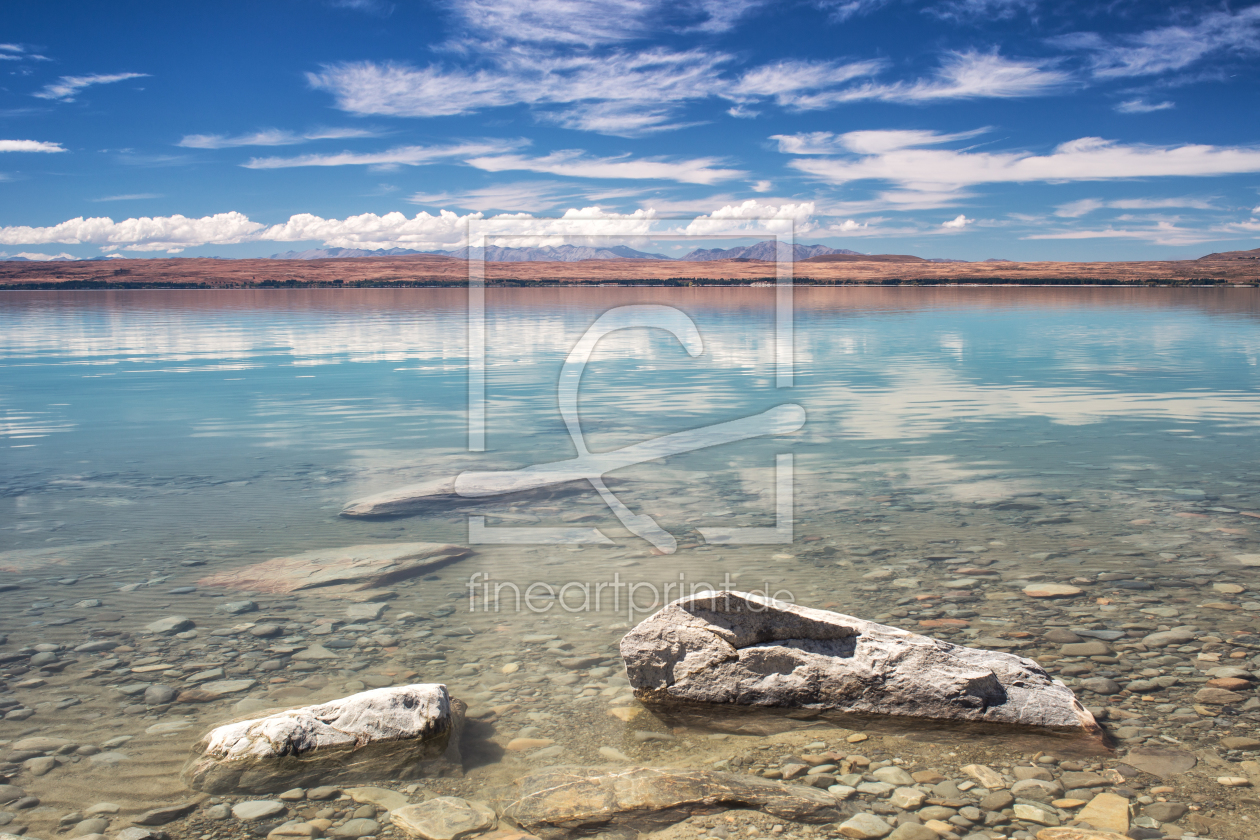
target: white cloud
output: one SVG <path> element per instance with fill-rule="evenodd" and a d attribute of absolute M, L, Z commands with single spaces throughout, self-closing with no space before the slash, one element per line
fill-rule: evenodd
<path fill-rule="evenodd" d="M 575 196 L 575 185 L 552 181 L 526 181 L 521 182 L 498 184 L 455 192 L 446 192 L 434 194 L 417 193 L 406 199 L 412 203 L 433 206 L 451 205 L 476 211 L 503 210 L 534 212 L 550 209 Z"/>
<path fill-rule="evenodd" d="M 1106 202 L 1098 199 L 1082 199 L 1058 206 L 1055 211 L 1054 215 L 1066 218 L 1078 218 L 1106 206 Z"/>
<path fill-rule="evenodd" d="M 1095 33 L 1077 33 L 1052 39 L 1052 43 L 1089 52 L 1092 72 L 1098 78 L 1117 78 L 1159 74 L 1182 69 L 1210 55 L 1223 53 L 1245 55 L 1260 52 L 1260 4 L 1237 12 L 1210 11 L 1194 26 L 1167 26 L 1128 36 L 1122 36 L 1110 41 Z"/>
<path fill-rule="evenodd" d="M 764 0 L 623 0 L 611 6 L 604 0 L 535 0 L 525 3 L 514 0 L 452 0 L 445 5 L 463 39 L 490 43 L 519 42 L 586 48 L 648 37 L 666 31 L 722 32 L 731 29 L 744 17 L 765 5 Z"/>
<path fill-rule="evenodd" d="M 869 14 L 889 4 L 892 0 L 816 0 L 816 4 L 821 8 L 830 12 L 830 17 L 837 22 L 844 22 L 854 17 Z"/>
<path fill-rule="evenodd" d="M 88 200 L 95 202 L 104 202 L 119 201 L 152 199 L 164 197 L 162 194 L 144 193 L 139 193 L 135 194 L 123 194 L 98 198 Z"/>
<path fill-rule="evenodd" d="M 1190 197 L 1154 199 L 1147 198 L 1121 199 L 1106 201 L 1099 199 L 1085 199 L 1061 205 L 1057 208 L 1054 215 L 1069 218 L 1076 218 L 1099 209 L 1108 208 L 1134 210 L 1177 208 L 1187 208 L 1207 210 L 1219 209 L 1208 200 Z"/>
<path fill-rule="evenodd" d="M 631 158 L 627 155 L 601 158 L 587 156 L 581 150 L 563 150 L 541 157 L 529 158 L 518 155 L 502 155 L 470 158 L 467 163 L 476 168 L 492 172 L 520 170 L 572 177 L 615 179 L 649 179 L 679 181 L 683 183 L 706 184 L 743 177 L 748 173 L 736 169 L 714 168 L 720 161 L 716 158 L 699 158 L 687 160 L 669 160 L 662 158 Z"/>
<path fill-rule="evenodd" d="M 1260 147 L 1188 145 L 1169 147 L 1119 143 L 1095 137 L 1086 137 L 1061 144 L 1051 154 L 1039 155 L 1029 152 L 977 152 L 912 148 L 903 148 L 846 159 L 834 158 L 794 160 L 791 165 L 834 185 L 865 179 L 888 181 L 916 189 L 958 188 L 970 185 L 988 183 L 1049 182 L 1184 176 L 1210 176 L 1260 172 Z"/>
<path fill-rule="evenodd" d="M 812 220 L 815 210 L 814 202 L 784 203 L 779 205 L 763 204 L 754 199 L 737 204 L 727 205 L 706 215 L 702 215 L 691 221 L 682 232 L 688 235 L 708 235 L 742 229 L 774 233 L 789 233 L 794 231 L 799 235 L 813 230 L 815 226 Z"/>
<path fill-rule="evenodd" d="M 812 203 L 771 205 L 750 201 L 728 206 L 692 220 L 688 226 L 659 227 L 654 209 L 640 209 L 630 213 L 608 212 L 597 206 L 567 209 L 560 218 L 536 218 L 527 213 L 503 214 L 487 218 L 480 212 L 461 215 L 445 209 L 435 214 L 420 212 L 411 218 L 397 211 L 381 215 L 370 213 L 330 220 L 311 214 L 294 214 L 286 222 L 268 226 L 235 212 L 194 219 L 181 216 L 132 218 L 117 222 L 109 218 L 76 218 L 51 227 L 0 227 L 0 245 L 57 243 L 98 245 L 102 251 L 179 251 L 188 247 L 268 241 L 279 242 L 318 241 L 326 246 L 373 249 L 398 247 L 428 250 L 464 245 L 470 220 L 481 220 L 480 227 L 492 237 L 492 244 L 520 246 L 559 245 L 575 235 L 590 241 L 605 238 L 667 233 L 729 232 L 734 229 L 808 232 L 812 228 Z M 611 238 L 609 242 L 625 244 L 625 238 Z"/>
<path fill-rule="evenodd" d="M 1153 227 L 1133 229 L 1116 229 L 1110 227 L 1098 230 L 1071 230 L 1058 232 L 1034 234 L 1021 237 L 1025 239 L 1040 240 L 1126 239 L 1146 241 L 1163 245 L 1188 245 L 1217 240 L 1223 238 L 1206 231 L 1180 228 L 1172 221 L 1159 221 Z"/>
<path fill-rule="evenodd" d="M 1046 61 L 1008 59 L 994 52 L 967 51 L 947 53 L 934 77 L 913 82 L 876 83 L 871 82 L 794 98 L 792 104 L 799 109 L 829 108 L 842 103 L 869 100 L 909 103 L 956 99 L 989 98 L 1011 98 L 1044 95 L 1061 89 L 1071 80 L 1067 73 L 1049 68 Z"/>
<path fill-rule="evenodd" d="M 233 244 L 251 240 L 266 226 L 252 221 L 236 211 L 199 218 L 188 218 L 181 215 L 133 218 L 117 222 L 107 217 L 87 218 L 80 217 L 49 227 L 12 226 L 0 228 L 0 244 L 100 244 L 104 250 L 175 251 L 191 246 L 207 244 Z"/>
<path fill-rule="evenodd" d="M 753 183 L 752 188 L 754 192 L 763 193 L 771 191 L 773 188 L 773 183 L 769 180 L 758 180 Z"/>
<path fill-rule="evenodd" d="M 937 17 L 962 21 L 972 21 L 977 19 L 992 20 L 1010 19 L 1020 12 L 1031 14 L 1035 12 L 1039 0 L 947 0 L 924 11 Z"/>
<path fill-rule="evenodd" d="M 264 129 L 252 133 L 233 136 L 208 134 L 185 135 L 177 145 L 182 147 L 206 149 L 217 149 L 248 146 L 272 146 L 293 145 L 321 139 L 340 139 L 374 137 L 379 136 L 378 132 L 363 129 L 343 128 L 328 128 L 299 133 L 275 129 Z"/>
<path fill-rule="evenodd" d="M 322 167 L 356 165 L 384 167 L 424 165 L 455 158 L 508 152 L 522 145 L 524 141 L 509 141 L 489 140 L 445 146 L 401 146 L 381 152 L 360 153 L 346 152 L 331 154 L 311 154 L 288 158 L 276 157 L 254 158 L 241 166 L 253 169 L 270 169 L 317 166 Z"/>
<path fill-rule="evenodd" d="M 953 219 L 942 223 L 941 226 L 947 229 L 962 229 L 972 223 L 976 220 L 967 218 L 964 214 L 960 214 Z"/>
<path fill-rule="evenodd" d="M 860 77 L 873 76 L 887 65 L 885 60 L 870 60 L 846 63 L 796 60 L 787 60 L 759 67 L 745 73 L 735 84 L 728 95 L 732 96 L 772 98 L 781 106 L 795 108 L 813 108 L 818 93 L 806 95 L 806 91 L 820 91 L 832 88 Z"/>
<path fill-rule="evenodd" d="M 659 49 L 636 52 L 561 54 L 529 46 L 493 53 L 491 68 L 465 69 L 431 65 L 422 69 L 394 63 L 357 62 L 324 66 L 322 72 L 307 74 L 312 87 L 332 93 L 338 108 L 353 114 L 416 117 L 461 115 L 495 107 L 526 105 L 541 109 L 540 117 L 567 127 L 630 136 L 668 127 L 677 108 L 686 102 L 702 100 L 725 90 L 728 84 L 719 77 L 719 70 L 731 57 L 698 49 L 681 52 Z"/>
<path fill-rule="evenodd" d="M 837 135 L 830 132 L 813 132 L 795 135 L 772 135 L 770 139 L 778 140 L 778 150 L 785 154 L 808 155 L 825 155 L 849 152 L 872 154 L 928 145 L 938 145 L 974 137 L 990 129 L 982 128 L 965 132 L 942 134 L 928 130 L 860 130 Z"/>
<path fill-rule="evenodd" d="M 1135 114 L 1136 113 L 1147 113 L 1171 109 L 1175 108 L 1175 103 L 1167 100 L 1156 103 L 1149 103 L 1141 98 L 1123 101 L 1116 106 L 1115 110 L 1121 113 Z"/>
<path fill-rule="evenodd" d="M 29 140 L 0 140 L 0 152 L 35 152 L 54 153 L 67 151 L 60 143 Z"/>
<path fill-rule="evenodd" d="M 68 102 L 72 102 L 79 91 L 90 86 L 102 84 L 114 83 L 135 78 L 147 77 L 149 74 L 137 73 L 120 73 L 118 74 L 94 74 L 82 76 L 63 76 L 57 82 L 46 85 L 41 91 L 32 95 L 40 98 Z"/>

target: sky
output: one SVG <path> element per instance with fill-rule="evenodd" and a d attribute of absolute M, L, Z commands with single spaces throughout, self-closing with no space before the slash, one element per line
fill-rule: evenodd
<path fill-rule="evenodd" d="M 1260 4 L 1053 0 L 623 0 L 280 0 L 194 4 L 5 0 L 0 14 L 0 253 L 8 256 L 247 257 L 315 247 L 442 249 L 463 245 L 469 223 L 509 214 L 522 237 L 502 244 L 557 244 L 549 219 L 563 218 L 612 244 L 649 245 L 647 239 L 614 238 L 640 222 L 698 239 L 650 243 L 650 250 L 681 256 L 708 231 L 770 230 L 854 251 L 965 259 L 1076 260 L 1179 259 L 1260 245 Z"/>

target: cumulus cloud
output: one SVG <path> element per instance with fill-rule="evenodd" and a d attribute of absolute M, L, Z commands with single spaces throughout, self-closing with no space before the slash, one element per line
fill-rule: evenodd
<path fill-rule="evenodd" d="M 12 226 L 0 228 L 0 244 L 92 244 L 102 246 L 102 250 L 177 251 L 190 246 L 209 244 L 233 244 L 252 240 L 265 226 L 237 212 L 228 212 L 200 218 L 189 218 L 181 215 L 132 218 L 117 222 L 107 217 L 86 218 L 80 217 L 49 227 Z"/>
<path fill-rule="evenodd" d="M 380 215 L 369 213 L 331 220 L 311 214 L 295 214 L 283 223 L 267 226 L 234 211 L 197 219 L 180 216 L 132 218 L 117 222 L 107 217 L 72 219 L 51 227 L 0 227 L 0 245 L 60 243 L 98 245 L 102 251 L 179 251 L 188 247 L 262 241 L 279 242 L 319 241 L 326 246 L 373 249 L 398 247 L 426 250 L 457 247 L 466 243 L 470 223 L 476 223 L 478 231 L 491 237 L 492 244 L 516 246 L 558 245 L 573 236 L 592 238 L 660 233 L 728 233 L 736 230 L 802 232 L 812 230 L 813 203 L 772 205 L 752 201 L 726 206 L 686 224 L 672 222 L 663 227 L 652 208 L 626 213 L 609 212 L 599 207 L 570 208 L 559 218 L 536 218 L 528 213 L 510 213 L 487 217 L 478 212 L 461 215 L 445 209 L 435 214 L 420 212 L 411 218 L 397 211 Z"/>
<path fill-rule="evenodd" d="M 738 204 L 730 204 L 693 220 L 681 231 L 688 235 L 711 235 L 741 230 L 758 231 L 773 233 L 807 233 L 815 228 L 812 220 L 816 205 L 812 202 L 773 204 L 760 203 L 753 198 Z"/>
<path fill-rule="evenodd" d="M 1175 103 L 1167 100 L 1156 103 L 1149 103 L 1139 98 L 1123 101 L 1116 106 L 1115 110 L 1121 113 L 1133 114 L 1140 113 L 1147 113 L 1171 109 L 1175 107 Z"/>
<path fill-rule="evenodd" d="M 716 158 L 700 158 L 684 160 L 671 160 L 663 158 L 632 158 L 627 155 L 611 157 L 592 157 L 579 150 L 565 150 L 534 158 L 517 155 L 501 155 L 469 158 L 466 163 L 476 168 L 492 172 L 519 170 L 582 178 L 671 180 L 684 183 L 707 184 L 743 177 L 748 173 L 736 169 L 716 168 L 722 162 Z"/>
<path fill-rule="evenodd" d="M 960 214 L 953 219 L 943 222 L 941 226 L 947 229 L 962 229 L 976 220 L 970 219 L 962 214 Z"/>
<path fill-rule="evenodd" d="M 72 102 L 77 94 L 84 88 L 95 85 L 114 83 L 135 78 L 147 77 L 149 74 L 137 73 L 120 73 L 118 74 L 95 74 L 80 76 L 63 76 L 58 81 L 45 86 L 42 90 L 32 95 L 40 98 L 65 102 Z"/>
<path fill-rule="evenodd" d="M 797 158 L 791 165 L 828 183 L 841 184 L 859 180 L 887 181 L 918 189 L 956 188 L 987 183 L 1044 182 L 1107 180 L 1152 177 L 1209 176 L 1260 172 L 1260 148 L 1245 146 L 1219 146 L 1203 145 L 1161 146 L 1119 143 L 1095 137 L 1084 137 L 1060 145 L 1049 154 L 1039 155 L 1028 151 L 979 152 L 917 148 L 903 148 L 846 158 Z"/>
<path fill-rule="evenodd" d="M 33 152 L 54 153 L 67 151 L 60 143 L 29 140 L 0 140 L 0 152 Z"/>
<path fill-rule="evenodd" d="M 1236 12 L 1224 11 L 1209 11 L 1196 24 L 1189 26 L 1176 25 L 1157 28 L 1133 35 L 1106 38 L 1096 33 L 1076 33 L 1052 39 L 1052 44 L 1088 52 L 1092 74 L 1099 78 L 1119 78 L 1158 74 L 1183 69 L 1213 54 L 1250 55 L 1260 51 L 1260 4 Z"/>
<path fill-rule="evenodd" d="M 185 135 L 177 145 L 182 147 L 206 149 L 217 149 L 248 146 L 278 146 L 299 144 L 314 140 L 360 138 L 379 136 L 377 132 L 364 129 L 344 128 L 328 128 L 299 133 L 276 129 L 264 129 L 251 133 L 232 136 L 217 134 L 201 134 Z"/>
<path fill-rule="evenodd" d="M 345 152 L 330 154 L 312 154 L 288 158 L 276 157 L 254 158 L 241 166 L 253 169 L 270 169 L 317 166 L 322 167 L 357 165 L 380 167 L 412 166 L 429 164 L 444 160 L 461 159 L 471 156 L 509 152 L 525 144 L 524 140 L 488 140 L 443 146 L 402 146 L 380 152 L 359 153 Z"/>

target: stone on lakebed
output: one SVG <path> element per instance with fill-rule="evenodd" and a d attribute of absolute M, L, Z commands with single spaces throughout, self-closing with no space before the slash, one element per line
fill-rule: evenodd
<path fill-rule="evenodd" d="M 278 793 L 297 787 L 388 779 L 407 779 L 462 773 L 459 740 L 463 725 L 465 705 L 450 697 L 444 684 L 416 684 L 371 690 L 322 704 L 283 711 L 260 718 L 237 721 L 213 729 L 196 744 L 181 777 L 192 789 L 215 793 Z"/>
<path fill-rule="evenodd" d="M 611 772 L 605 768 L 561 767 L 543 770 L 520 778 L 493 793 L 491 802 L 505 819 L 546 840 L 604 832 L 651 831 L 676 823 L 694 814 L 706 814 L 728 809 L 758 810 L 787 821 L 825 824 L 841 818 L 834 796 L 817 788 L 784 784 L 747 775 L 712 771 L 635 767 Z"/>
<path fill-rule="evenodd" d="M 642 622 L 623 638 L 620 648 L 635 695 L 641 701 L 668 713 L 672 707 L 709 714 L 754 708 L 893 716 L 900 720 L 1010 724 L 1102 737 L 1100 726 L 1066 686 L 1050 677 L 1036 662 L 1009 653 L 969 648 L 846 615 L 810 608 L 740 592 L 726 591 L 681 598 Z"/>
<path fill-rule="evenodd" d="M 381 587 L 437 569 L 470 554 L 470 549 L 455 545 L 431 543 L 385 544 L 368 544 L 308 551 L 288 557 L 281 557 L 238 569 L 207 576 L 197 582 L 200 587 L 215 587 L 271 594 L 285 593 L 345 585 L 357 590 Z"/>

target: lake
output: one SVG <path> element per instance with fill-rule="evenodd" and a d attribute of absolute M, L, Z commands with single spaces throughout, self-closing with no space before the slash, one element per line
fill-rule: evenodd
<path fill-rule="evenodd" d="M 777 338 L 774 288 L 643 289 L 611 288 L 486 290 L 484 451 L 470 451 L 467 294 L 459 289 L 207 291 L 9 292 L 0 297 L 0 744 L 11 751 L 0 770 L 40 803 L 16 810 L 0 803 L 0 821 L 49 835 L 64 815 L 107 801 L 129 814 L 182 796 L 177 774 L 192 743 L 215 724 L 255 709 L 301 705 L 402 682 L 442 682 L 471 708 L 461 796 L 540 766 L 626 761 L 767 771 L 807 747 L 939 771 L 947 777 L 969 762 L 1011 769 L 1049 750 L 1087 770 L 1112 768 L 1128 750 L 1200 751 L 1176 795 L 1201 802 L 1200 836 L 1245 837 L 1257 804 L 1245 788 L 1222 788 L 1203 748 L 1236 768 L 1260 757 L 1260 708 L 1252 676 L 1260 662 L 1260 296 L 1256 289 L 796 288 L 792 352 Z M 705 584 L 751 590 L 964 644 L 1027 655 L 1075 690 L 1116 739 L 1112 752 L 826 726 L 759 736 L 671 729 L 634 701 L 616 648 L 621 636 L 665 602 Z M 451 499 L 393 517 L 342 517 L 347 502 L 470 471 L 505 471 L 618 450 L 787 406 L 804 409 L 799 428 L 690 449 L 610 471 L 607 488 L 626 509 L 621 520 L 590 485 L 554 487 L 532 496 Z M 282 592 L 216 585 L 242 568 L 304 552 L 419 542 L 469 545 L 472 555 L 422 576 L 385 583 L 368 598 L 341 587 Z M 581 431 L 565 427 L 559 386 L 567 356 L 601 313 L 620 306 L 671 307 L 698 331 L 694 357 L 666 329 L 628 327 L 593 344 L 575 395 Z M 54 767 L 35 776 L 15 743 L 35 736 L 64 739 Z M 634 515 L 669 535 L 664 550 L 625 527 Z M 1211 679 L 1229 679 L 1239 700 L 1201 701 Z M 616 580 L 628 596 L 591 605 L 591 587 Z M 1187 643 L 1157 648 L 1143 638 L 1188 627 Z M 146 625 L 172 615 L 190 622 L 175 634 L 146 633 Z M 210 684 L 223 694 L 180 703 L 178 692 Z M 999 836 L 1034 836 L 1028 822 L 1006 821 Z M 1104 645 L 1090 655 L 1063 651 L 1071 638 Z M 1135 776 L 1132 797 L 1169 798 Z M 258 609 L 235 616 L 221 607 L 249 598 Z M 153 685 L 173 688 L 165 703 L 143 700 Z M 108 649 L 74 652 L 92 641 L 115 641 Z M 850 806 L 887 795 L 857 792 Z M 1045 598 L 1052 583 L 1076 592 Z M 303 658 L 317 644 L 331 658 Z"/>

